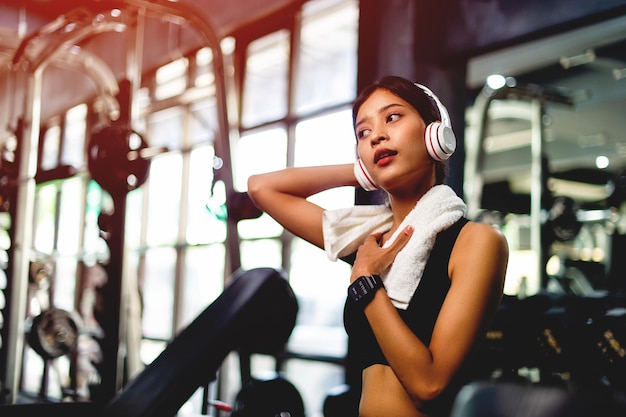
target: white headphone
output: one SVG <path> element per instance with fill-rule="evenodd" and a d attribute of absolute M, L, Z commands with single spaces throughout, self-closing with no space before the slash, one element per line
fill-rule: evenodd
<path fill-rule="evenodd" d="M 449 115 L 445 107 L 434 93 L 430 89 L 423 85 L 418 83 L 413 83 L 427 95 L 433 99 L 438 109 L 441 120 L 430 123 L 425 130 L 425 143 L 429 154 L 435 161 L 443 161 L 448 159 L 454 152 L 456 148 L 456 139 L 451 124 Z M 361 187 L 367 191 L 372 191 L 379 188 L 367 171 L 363 162 L 359 158 L 354 165 L 354 174 Z"/>

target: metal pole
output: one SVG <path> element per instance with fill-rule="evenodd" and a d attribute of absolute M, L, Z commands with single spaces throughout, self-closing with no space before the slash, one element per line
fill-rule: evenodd
<path fill-rule="evenodd" d="M 24 344 L 25 320 L 27 304 L 27 295 L 30 259 L 30 253 L 32 248 L 35 193 L 38 149 L 40 130 L 42 75 L 43 69 L 35 68 L 31 73 L 26 75 L 26 88 L 22 136 L 22 141 L 18 144 L 20 159 L 17 183 L 17 196 L 16 207 L 20 208 L 15 217 L 15 231 L 13 243 L 13 254 L 11 280 L 12 290 L 10 311 L 9 334 L 7 350 L 7 372 L 6 381 L 9 392 L 9 403 L 15 403 L 20 384 Z"/>
<path fill-rule="evenodd" d="M 128 269 L 127 251 L 124 246 L 122 258 L 121 292 L 120 313 L 120 342 L 126 345 L 126 358 L 118 352 L 116 390 L 121 389 L 124 383 L 124 361 L 126 361 L 127 377 L 131 379 L 144 369 L 140 354 L 141 344 L 141 313 L 137 304 L 138 300 L 139 286 L 136 275 Z M 132 128 L 140 113 L 139 90 L 141 86 L 141 70 L 143 66 L 142 57 L 145 32 L 145 9 L 140 7 L 137 11 L 137 19 L 136 30 L 132 45 L 127 48 L 125 74 L 130 83 L 130 101 L 128 123 Z"/>
<path fill-rule="evenodd" d="M 227 193 L 234 192 L 233 185 L 231 154 L 231 136 L 236 134 L 235 130 L 231 133 L 231 126 L 229 118 L 229 97 L 226 78 L 230 76 L 225 72 L 225 58 L 221 48 L 220 39 L 215 32 L 210 22 L 205 21 L 195 9 L 180 3 L 175 3 L 164 0 L 149 1 L 145 0 L 125 0 L 126 4 L 144 8 L 148 11 L 156 12 L 168 16 L 180 18 L 191 26 L 211 49 L 213 54 L 213 65 L 215 84 L 215 92 L 218 114 L 218 133 L 215 146 L 220 153 L 224 162 L 220 176 L 225 182 Z M 240 267 L 240 257 L 239 242 L 236 224 L 229 220 L 227 224 L 227 236 L 228 257 L 225 264 L 225 279 Z"/>
<path fill-rule="evenodd" d="M 543 178 L 543 166 L 542 162 L 544 138 L 543 129 L 543 100 L 536 98 L 531 100 L 531 191 L 530 205 L 531 233 L 531 250 L 535 254 L 536 264 L 536 282 L 528 282 L 529 286 L 528 294 L 534 294 L 540 289 L 543 275 L 543 250 L 541 238 L 542 212 Z"/>
<path fill-rule="evenodd" d="M 484 143 L 486 129 L 488 124 L 489 110 L 492 101 L 492 97 L 484 88 L 476 98 L 471 121 L 466 137 L 466 151 L 464 181 L 464 192 L 467 205 L 467 214 L 470 219 L 474 219 L 480 213 L 481 202 L 484 180 L 483 176 L 484 172 L 485 152 Z"/>

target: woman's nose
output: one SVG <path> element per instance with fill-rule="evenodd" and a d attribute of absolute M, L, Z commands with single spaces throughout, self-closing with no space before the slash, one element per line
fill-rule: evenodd
<path fill-rule="evenodd" d="M 376 130 L 372 136 L 371 137 L 372 145 L 376 144 L 388 139 L 387 133 L 383 130 Z"/>

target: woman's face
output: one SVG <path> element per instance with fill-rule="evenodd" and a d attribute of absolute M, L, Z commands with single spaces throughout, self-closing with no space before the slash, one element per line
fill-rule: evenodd
<path fill-rule="evenodd" d="M 409 103 L 387 90 L 381 88 L 372 93 L 359 109 L 355 120 L 355 131 L 359 156 L 374 179 L 382 188 L 390 192 L 399 187 L 414 187 L 423 180 L 425 175 L 433 173 L 433 163 L 428 155 L 424 141 L 425 124 L 421 116 Z"/>

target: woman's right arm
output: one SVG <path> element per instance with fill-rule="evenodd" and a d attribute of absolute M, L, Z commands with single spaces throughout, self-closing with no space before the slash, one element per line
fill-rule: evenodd
<path fill-rule="evenodd" d="M 267 213 L 290 232 L 323 249 L 322 217 L 323 208 L 307 200 L 309 196 L 325 190 L 342 186 L 354 186 L 358 185 L 353 172 L 353 164 L 292 168 L 251 176 L 248 180 L 248 192 L 250 197 L 259 208 Z"/>

